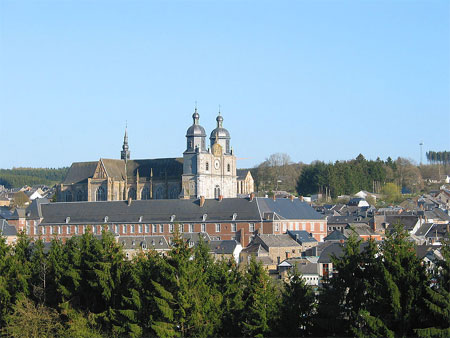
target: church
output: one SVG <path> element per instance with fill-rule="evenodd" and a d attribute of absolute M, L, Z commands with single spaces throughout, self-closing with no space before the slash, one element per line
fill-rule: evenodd
<path fill-rule="evenodd" d="M 237 170 L 236 165 L 236 158 L 230 143 L 231 139 L 230 134 L 223 126 L 223 118 L 220 113 L 216 118 L 217 126 L 210 134 L 210 148 L 206 146 L 206 131 L 199 123 L 200 116 L 195 107 L 192 124 L 186 131 L 186 149 L 181 157 L 175 158 L 141 159 L 131 160 L 126 129 L 120 159 L 101 159 L 91 162 L 77 162 L 72 164 L 63 182 L 57 186 L 57 201 L 62 202 L 86 201 L 146 200 L 153 199 L 194 199 L 202 197 L 207 199 L 232 198 L 243 196 L 247 196 L 254 191 L 254 183 L 251 174 L 248 170 Z"/>

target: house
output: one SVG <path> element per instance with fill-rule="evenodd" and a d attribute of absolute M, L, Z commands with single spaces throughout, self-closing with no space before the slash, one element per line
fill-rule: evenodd
<path fill-rule="evenodd" d="M 234 259 L 239 264 L 239 259 L 242 248 L 241 244 L 234 240 L 223 240 L 221 241 L 209 241 L 208 244 L 210 248 L 210 252 L 216 260 L 221 259 Z"/>
<path fill-rule="evenodd" d="M 244 169 L 238 169 L 236 170 L 237 180 L 237 195 L 241 197 L 246 196 L 255 191 L 254 186 L 254 181 L 252 176 L 250 170 Z"/>
<path fill-rule="evenodd" d="M 433 224 L 433 226 L 429 230 L 425 236 L 426 239 L 426 243 L 430 245 L 439 245 L 441 244 L 443 239 L 448 237 L 450 233 L 450 226 L 447 222 L 447 224 Z"/>
<path fill-rule="evenodd" d="M 327 222 L 324 216 L 315 211 L 310 205 L 298 198 L 294 198 L 291 194 L 290 198 L 257 198 L 261 218 L 265 220 L 272 220 L 275 228 L 272 233 L 286 233 L 288 230 L 295 231 L 301 230 L 306 231 L 312 235 L 317 241 L 323 241 L 323 239 L 327 234 Z"/>
<path fill-rule="evenodd" d="M 9 225 L 7 221 L 4 219 L 0 219 L 0 236 L 4 238 L 5 242 L 9 245 L 14 244 L 17 240 L 17 231 L 15 227 L 11 225 Z"/>
<path fill-rule="evenodd" d="M 351 198 L 347 204 L 349 206 L 355 206 L 359 208 L 364 207 L 370 207 L 369 203 L 363 198 L 359 197 L 354 197 L 356 198 Z"/>
<path fill-rule="evenodd" d="M 351 236 L 352 233 L 356 234 L 359 237 L 364 240 L 367 240 L 372 239 L 377 241 L 381 241 L 382 239 L 381 235 L 380 234 L 373 231 L 371 227 L 367 224 L 363 223 L 350 223 L 344 230 L 344 234 L 347 238 Z"/>
<path fill-rule="evenodd" d="M 326 237 L 324 239 L 325 242 L 337 242 L 341 243 L 347 240 L 348 239 L 342 232 L 338 230 L 335 230 L 332 232 Z"/>
<path fill-rule="evenodd" d="M 239 262 L 244 264 L 248 264 L 252 258 L 261 263 L 267 270 L 272 272 L 277 270 L 277 263 L 273 261 L 269 255 L 269 251 L 260 243 L 252 243 L 246 247 L 242 249 L 241 254 L 240 252 Z"/>
<path fill-rule="evenodd" d="M 443 257 L 440 251 L 441 246 L 433 245 L 419 245 L 415 247 L 417 257 L 421 260 L 423 266 L 427 269 L 428 273 L 432 274 L 434 271 L 437 262 L 443 259 Z"/>
<path fill-rule="evenodd" d="M 319 282 L 319 268 L 318 263 L 305 258 L 290 258 L 292 259 L 287 259 L 281 262 L 278 266 L 279 278 L 286 280 L 289 278 L 289 273 L 292 273 L 295 268 L 301 275 L 307 285 L 314 286 L 318 286 Z"/>
<path fill-rule="evenodd" d="M 312 247 L 317 246 L 319 242 L 306 231 L 301 230 L 297 231 L 291 230 L 287 230 L 287 234 L 291 236 L 291 238 L 301 245 L 302 249 L 301 248 L 302 252 Z"/>
<path fill-rule="evenodd" d="M 301 257 L 302 251 L 302 246 L 298 243 L 288 234 L 270 235 L 258 234 L 253 240 L 248 247 L 257 247 L 261 246 L 268 253 L 267 255 L 271 260 L 272 262 L 276 262 L 278 265 L 282 260 L 294 257 Z M 248 261 L 248 252 L 247 248 L 241 251 L 241 261 Z"/>

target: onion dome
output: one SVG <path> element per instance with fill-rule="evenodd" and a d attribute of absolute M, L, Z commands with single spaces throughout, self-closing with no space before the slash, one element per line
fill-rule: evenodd
<path fill-rule="evenodd" d="M 191 125 L 188 129 L 186 133 L 186 137 L 193 137 L 191 136 L 198 137 L 206 137 L 206 133 L 204 128 L 200 125 L 199 124 L 199 118 L 200 116 L 197 111 L 197 108 L 195 108 L 195 111 L 193 115 L 192 114 L 193 121 L 193 125 Z"/>

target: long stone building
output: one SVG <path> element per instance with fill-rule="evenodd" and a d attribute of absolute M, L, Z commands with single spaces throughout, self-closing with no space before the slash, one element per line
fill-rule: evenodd
<path fill-rule="evenodd" d="M 64 180 L 57 188 L 57 198 L 59 202 L 86 201 L 110 201 L 125 200 L 176 199 L 180 198 L 191 199 L 203 197 L 207 199 L 223 197 L 230 198 L 250 194 L 254 189 L 253 178 L 248 170 L 245 174 L 241 171 L 237 175 L 236 158 L 230 143 L 231 139 L 230 134 L 223 126 L 223 118 L 220 113 L 216 118 L 217 126 L 210 134 L 210 148 L 206 147 L 206 131 L 199 123 L 200 116 L 195 108 L 192 125 L 186 131 L 186 148 L 182 157 L 174 158 L 144 159 L 130 160 L 130 151 L 128 143 L 128 135 L 126 129 L 120 159 L 101 159 L 91 162 L 77 162 L 72 164 Z"/>
<path fill-rule="evenodd" d="M 245 248 L 257 234 L 283 234 L 290 230 L 304 230 L 319 242 L 327 235 L 327 222 L 324 216 L 316 212 L 311 206 L 297 198 L 288 198 L 276 199 L 255 197 L 252 193 L 249 198 L 190 199 L 122 201 L 74 202 L 50 203 L 36 200 L 25 210 L 8 220 L 11 225 L 35 239 L 42 238 L 47 242 L 56 237 L 64 239 L 90 231 L 99 236 L 104 229 L 116 234 L 118 240 L 125 236 L 146 237 L 149 241 L 163 235 L 169 244 L 176 228 L 180 233 L 206 233 L 214 240 L 235 240 Z"/>

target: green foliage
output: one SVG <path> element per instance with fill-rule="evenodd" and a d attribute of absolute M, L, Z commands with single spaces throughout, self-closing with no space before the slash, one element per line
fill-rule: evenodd
<path fill-rule="evenodd" d="M 2 331 L 9 337 L 18 338 L 47 338 L 60 337 L 63 332 L 63 327 L 60 322 L 58 314 L 56 310 L 47 307 L 41 304 L 35 305 L 29 298 L 21 297 L 16 302 L 12 309 L 12 313 L 6 316 L 6 324 Z"/>
<path fill-rule="evenodd" d="M 67 173 L 68 169 L 67 167 L 63 168 L 56 169 L 48 168 L 22 168 L 4 169 L 0 169 L 0 185 L 3 185 L 7 188 L 17 188 L 22 187 L 26 185 L 30 186 L 37 185 L 46 185 L 51 186 L 55 184 L 60 183 L 64 178 Z"/>
<path fill-rule="evenodd" d="M 245 273 L 244 279 L 245 287 L 243 296 L 244 308 L 241 321 L 242 329 L 242 334 L 246 337 L 263 337 L 269 335 L 277 322 L 279 314 L 278 310 L 279 306 L 279 298 L 276 290 L 267 272 L 263 267 L 261 263 L 257 263 L 252 256 L 252 258 Z"/>
<path fill-rule="evenodd" d="M 332 163 L 326 164 L 319 161 L 315 162 L 308 166 L 304 167 L 297 182 L 297 192 L 301 195 L 310 195 L 320 192 L 324 193 L 328 191 L 331 197 L 335 198 L 340 195 L 351 195 L 361 190 L 365 190 L 372 191 L 377 189 L 375 183 L 379 184 L 386 181 L 389 163 L 380 160 L 374 161 L 368 161 L 360 154 L 356 159 L 349 161 L 336 161 L 333 165 Z"/>
<path fill-rule="evenodd" d="M 279 327 L 278 332 L 286 337 L 304 337 L 310 335 L 313 321 L 313 316 L 315 312 L 315 298 L 314 293 L 311 287 L 307 285 L 305 281 L 295 268 L 293 273 L 289 274 L 289 279 L 285 282 L 282 294 L 280 313 Z"/>
<path fill-rule="evenodd" d="M 386 201 L 390 203 L 396 203 L 400 201 L 401 197 L 401 192 L 399 187 L 394 183 L 388 183 L 382 188 L 382 192 Z"/>

